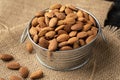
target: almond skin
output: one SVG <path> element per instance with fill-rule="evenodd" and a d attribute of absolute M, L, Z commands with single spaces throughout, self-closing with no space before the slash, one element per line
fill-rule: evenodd
<path fill-rule="evenodd" d="M 42 17 L 43 16 L 45 12 L 44 11 L 40 11 L 36 13 L 35 16 L 38 17 Z"/>
<path fill-rule="evenodd" d="M 33 49 L 33 46 L 31 42 L 27 42 L 26 45 L 26 50 L 30 53 L 32 53 Z"/>
<path fill-rule="evenodd" d="M 85 45 L 85 41 L 82 39 L 79 40 L 81 46 Z"/>
<path fill-rule="evenodd" d="M 77 31 L 71 31 L 69 34 L 70 37 L 73 37 L 77 35 Z"/>
<path fill-rule="evenodd" d="M 73 37 L 69 39 L 68 42 L 70 44 L 72 44 L 76 42 L 77 40 L 78 42 L 78 38 L 77 37 Z"/>
<path fill-rule="evenodd" d="M 41 70 L 39 70 L 34 72 L 30 75 L 30 79 L 38 79 L 43 77 L 43 71 Z"/>
<path fill-rule="evenodd" d="M 83 13 L 80 9 L 77 13 L 78 18 L 79 17 L 83 17 Z"/>
<path fill-rule="evenodd" d="M 83 27 L 83 23 L 82 22 L 80 23 L 74 24 L 71 28 L 71 30 L 77 30 L 77 31 L 82 29 Z"/>
<path fill-rule="evenodd" d="M 7 63 L 6 67 L 7 65 L 7 68 L 14 70 L 18 70 L 20 68 L 20 64 L 19 63 L 14 61 L 15 62 L 11 62 Z"/>
<path fill-rule="evenodd" d="M 59 30 L 58 33 L 58 35 L 62 34 L 66 34 L 68 33 L 64 30 Z"/>
<path fill-rule="evenodd" d="M 81 31 L 83 32 L 79 32 L 77 35 L 77 38 L 83 38 L 87 37 L 87 32 Z"/>
<path fill-rule="evenodd" d="M 90 25 L 92 24 L 87 24 L 83 26 L 83 30 L 86 31 L 90 30 L 92 26 Z"/>
<path fill-rule="evenodd" d="M 89 15 L 89 19 L 94 25 L 95 26 L 96 26 L 96 22 L 93 17 Z"/>
<path fill-rule="evenodd" d="M 34 26 L 34 27 L 38 25 L 38 21 L 36 20 L 39 18 L 34 18 L 32 21 L 32 26 Z"/>
<path fill-rule="evenodd" d="M 88 21 L 89 19 L 89 14 L 85 12 L 83 12 L 84 16 Z"/>
<path fill-rule="evenodd" d="M 67 24 L 69 25 L 65 25 L 64 30 L 69 33 L 71 30 L 71 25 Z"/>
<path fill-rule="evenodd" d="M 57 48 L 58 43 L 56 39 L 54 39 L 50 41 L 48 48 L 49 51 L 55 51 Z"/>
<path fill-rule="evenodd" d="M 10 61 L 14 59 L 12 55 L 8 54 L 1 54 L 0 57 L 1 60 L 6 61 Z"/>
<path fill-rule="evenodd" d="M 80 41 L 75 41 L 77 42 L 74 42 L 73 46 L 74 50 L 75 48 L 79 48 L 80 47 L 79 42 Z"/>
<path fill-rule="evenodd" d="M 75 11 L 79 10 L 74 6 L 70 4 L 66 4 L 66 8 L 67 7 Z"/>
<path fill-rule="evenodd" d="M 63 5 L 59 4 L 54 4 L 50 6 L 50 8 L 51 10 L 56 9 L 62 8 L 60 7 Z"/>
<path fill-rule="evenodd" d="M 54 27 L 57 23 L 58 19 L 54 17 L 50 19 L 49 23 L 49 27 Z"/>
<path fill-rule="evenodd" d="M 64 13 L 62 13 L 56 12 L 55 14 L 57 18 L 62 20 L 66 18 L 64 17 L 66 17 Z"/>
<path fill-rule="evenodd" d="M 66 15 L 67 14 L 73 13 L 73 12 L 70 8 L 66 8 L 65 11 Z"/>
<path fill-rule="evenodd" d="M 9 80 L 22 80 L 20 77 L 16 76 L 10 76 Z"/>
<path fill-rule="evenodd" d="M 29 73 L 29 71 L 27 67 L 21 67 L 19 70 L 20 75 L 24 78 L 28 78 L 27 77 Z"/>
<path fill-rule="evenodd" d="M 66 18 L 72 18 L 76 19 L 77 18 L 77 14 L 73 13 L 71 13 L 67 15 Z"/>
<path fill-rule="evenodd" d="M 63 29 L 65 26 L 66 25 L 62 25 L 58 26 L 55 30 L 56 31 Z"/>
<path fill-rule="evenodd" d="M 87 44 L 91 42 L 95 37 L 95 35 L 93 35 L 89 36 L 86 40 L 86 42 Z"/>
<path fill-rule="evenodd" d="M 50 31 L 46 33 L 45 36 L 45 37 L 50 38 L 50 39 L 54 37 L 56 33 L 55 31 Z"/>
<path fill-rule="evenodd" d="M 34 35 L 33 40 L 36 44 L 38 41 L 38 37 L 39 39 L 38 35 Z"/>
<path fill-rule="evenodd" d="M 89 36 L 93 35 L 93 31 L 92 30 L 88 30 L 90 31 L 87 31 L 88 36 Z"/>
<path fill-rule="evenodd" d="M 72 50 L 72 47 L 68 46 L 64 46 L 60 48 L 61 51 L 66 50 Z"/>
<path fill-rule="evenodd" d="M 64 20 L 65 24 L 71 25 L 76 23 L 74 22 L 76 22 L 74 18 L 67 18 Z"/>
<path fill-rule="evenodd" d="M 43 37 L 42 36 L 39 40 L 39 43 L 38 44 L 43 47 L 46 48 L 48 48 L 49 43 L 48 40 L 47 40 Z"/>
<path fill-rule="evenodd" d="M 66 7 L 64 6 L 63 5 L 60 9 L 60 12 L 64 12 Z"/>
<path fill-rule="evenodd" d="M 57 41 L 60 42 L 67 41 L 69 39 L 69 35 L 65 34 L 62 34 L 57 37 Z"/>
<path fill-rule="evenodd" d="M 98 29 L 96 27 L 92 27 L 91 30 L 92 32 L 93 30 L 93 34 L 96 35 L 97 35 Z"/>
<path fill-rule="evenodd" d="M 68 46 L 66 45 L 68 45 L 68 41 L 64 41 L 64 42 L 59 43 L 58 47 Z"/>
<path fill-rule="evenodd" d="M 31 27 L 29 31 L 32 36 L 33 34 L 33 36 L 37 34 L 37 29 L 35 27 Z"/>

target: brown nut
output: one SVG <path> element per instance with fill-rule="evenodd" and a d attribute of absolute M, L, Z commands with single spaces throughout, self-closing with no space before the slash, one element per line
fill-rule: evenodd
<path fill-rule="evenodd" d="M 69 24 L 70 25 L 75 24 L 75 22 L 76 22 L 74 18 L 66 18 L 64 21 L 65 24 Z"/>
<path fill-rule="evenodd" d="M 1 60 L 6 61 L 10 61 L 14 59 L 12 55 L 8 54 L 1 54 L 0 57 Z"/>
<path fill-rule="evenodd" d="M 45 17 L 40 17 L 37 19 L 38 23 L 45 22 Z"/>
<path fill-rule="evenodd" d="M 64 46 L 60 48 L 61 51 L 66 50 L 72 50 L 72 47 L 68 46 Z"/>
<path fill-rule="evenodd" d="M 93 35 L 89 36 L 86 40 L 86 42 L 87 44 L 91 42 L 95 37 L 95 35 Z"/>
<path fill-rule="evenodd" d="M 14 62 L 10 62 L 6 64 L 6 65 L 8 69 L 17 70 L 20 68 L 20 64 L 18 62 L 12 61 Z"/>
<path fill-rule="evenodd" d="M 82 39 L 79 40 L 81 46 L 85 45 L 85 41 Z"/>
<path fill-rule="evenodd" d="M 32 26 L 34 26 L 34 27 L 38 25 L 38 20 L 37 22 L 38 18 L 35 17 L 32 21 Z"/>
<path fill-rule="evenodd" d="M 87 24 L 83 26 L 83 30 L 86 31 L 90 30 L 92 26 L 90 25 L 92 24 Z"/>
<path fill-rule="evenodd" d="M 47 41 L 44 37 L 40 37 L 42 38 L 39 38 L 39 43 L 38 44 L 43 47 L 47 49 L 49 44 L 48 39 Z"/>
<path fill-rule="evenodd" d="M 85 22 L 85 24 L 88 20 L 87 19 L 83 17 L 79 17 L 78 20 L 78 21 Z"/>
<path fill-rule="evenodd" d="M 71 25 L 67 24 L 69 25 L 65 25 L 64 30 L 69 33 L 71 30 Z"/>
<path fill-rule="evenodd" d="M 46 16 L 45 17 L 45 22 L 48 27 L 49 23 L 50 19 Z"/>
<path fill-rule="evenodd" d="M 69 34 L 70 37 L 75 37 L 77 35 L 77 31 L 71 31 Z"/>
<path fill-rule="evenodd" d="M 55 14 L 57 18 L 62 20 L 66 18 L 64 17 L 66 17 L 64 13 L 62 13 L 56 12 Z"/>
<path fill-rule="evenodd" d="M 77 13 L 78 18 L 79 17 L 83 17 L 84 15 L 82 11 L 80 9 Z"/>
<path fill-rule="evenodd" d="M 19 70 L 20 75 L 24 78 L 28 78 L 27 77 L 29 73 L 29 71 L 27 67 L 21 67 Z"/>
<path fill-rule="evenodd" d="M 76 19 L 77 18 L 77 14 L 75 13 L 71 13 L 67 15 L 66 18 L 72 18 Z"/>
<path fill-rule="evenodd" d="M 58 33 L 59 34 L 57 35 L 66 34 L 68 33 L 64 30 L 59 30 Z"/>
<path fill-rule="evenodd" d="M 93 35 L 93 31 L 92 30 L 88 30 L 90 31 L 87 31 L 88 36 L 89 36 Z"/>
<path fill-rule="evenodd" d="M 38 35 L 34 35 L 33 40 L 36 44 L 37 43 L 39 38 Z"/>
<path fill-rule="evenodd" d="M 37 29 L 35 27 L 31 27 L 29 31 L 32 36 L 33 34 L 33 36 L 37 34 Z"/>
<path fill-rule="evenodd" d="M 59 42 L 58 47 L 68 46 L 66 45 L 68 45 L 68 41 L 65 41 L 60 43 Z"/>
<path fill-rule="evenodd" d="M 54 13 L 52 12 L 46 12 L 45 15 L 45 17 L 52 18 L 54 17 Z"/>
<path fill-rule="evenodd" d="M 58 31 L 64 28 L 65 26 L 66 25 L 62 25 L 58 26 L 55 30 L 56 31 Z"/>
<path fill-rule="evenodd" d="M 48 48 L 49 51 L 55 51 L 57 48 L 58 43 L 56 39 L 54 39 L 50 41 Z"/>
<path fill-rule="evenodd" d="M 17 76 L 10 76 L 9 80 L 21 80 L 23 79 Z"/>
<path fill-rule="evenodd" d="M 66 4 L 66 8 L 67 7 L 75 11 L 76 11 L 78 10 L 79 9 L 74 6 L 70 4 Z"/>
<path fill-rule="evenodd" d="M 73 38 L 69 38 L 68 43 L 71 44 L 76 43 L 74 42 L 78 41 L 78 38 L 76 37 L 71 37 Z"/>
<path fill-rule="evenodd" d="M 79 48 L 80 47 L 79 42 L 80 41 L 77 41 L 73 43 L 73 48 L 76 49 L 74 48 Z"/>
<path fill-rule="evenodd" d="M 90 15 L 89 14 L 89 19 L 94 25 L 95 26 L 96 26 L 96 22 L 92 16 Z"/>
<path fill-rule="evenodd" d="M 65 12 L 66 14 L 73 13 L 73 11 L 69 8 L 65 8 Z"/>
<path fill-rule="evenodd" d="M 44 11 L 40 11 L 35 14 L 36 17 L 40 17 L 44 16 L 45 11 L 44 13 Z"/>
<path fill-rule="evenodd" d="M 93 34 L 96 35 L 97 35 L 98 29 L 99 28 L 93 27 L 92 26 L 91 31 L 93 31 Z"/>
<path fill-rule="evenodd" d="M 77 30 L 77 31 L 82 29 L 83 27 L 83 23 L 81 22 L 82 23 L 78 22 L 80 23 L 74 24 L 75 25 L 71 26 L 71 30 Z"/>
<path fill-rule="evenodd" d="M 54 37 L 56 33 L 55 31 L 50 31 L 46 33 L 45 36 L 46 38 L 50 38 L 50 39 Z"/>
<path fill-rule="evenodd" d="M 49 23 L 49 27 L 54 27 L 57 23 L 58 19 L 54 17 L 50 19 Z"/>
<path fill-rule="evenodd" d="M 65 21 L 63 20 L 59 20 L 57 24 L 58 25 L 64 25 L 65 23 Z"/>
<path fill-rule="evenodd" d="M 79 32 L 77 35 L 77 38 L 84 38 L 88 36 L 87 33 L 88 32 L 81 31 L 83 32 Z"/>
<path fill-rule="evenodd" d="M 56 9 L 62 8 L 60 7 L 63 5 L 59 4 L 54 4 L 50 6 L 50 8 L 51 10 Z"/>
<path fill-rule="evenodd" d="M 33 49 L 33 46 L 31 42 L 27 42 L 26 45 L 26 50 L 30 53 L 32 53 Z"/>
<path fill-rule="evenodd" d="M 60 42 L 67 41 L 69 39 L 69 35 L 67 34 L 62 34 L 57 37 L 57 41 Z"/>
<path fill-rule="evenodd" d="M 30 79 L 38 79 L 43 77 L 43 71 L 41 70 L 39 70 L 34 72 L 30 75 Z"/>
<path fill-rule="evenodd" d="M 64 12 L 66 7 L 64 6 L 63 5 L 60 9 L 60 12 Z"/>
<path fill-rule="evenodd" d="M 87 12 L 83 12 L 84 16 L 88 21 L 89 19 L 89 14 Z"/>

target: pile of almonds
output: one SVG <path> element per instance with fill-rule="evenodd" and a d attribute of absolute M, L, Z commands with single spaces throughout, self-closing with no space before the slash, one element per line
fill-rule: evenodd
<path fill-rule="evenodd" d="M 96 26 L 96 22 L 93 17 L 84 11 L 80 10 L 72 5 L 70 4 L 63 5 L 59 4 L 52 4 L 49 9 L 44 11 L 41 11 L 35 14 L 35 16 L 32 21 L 31 24 L 29 31 L 31 37 L 35 43 L 49 50 L 50 51 L 56 51 L 69 50 L 73 49 L 78 48 L 91 42 L 95 37 L 97 35 L 98 29 Z"/>
<path fill-rule="evenodd" d="M 19 70 L 19 72 L 21 77 L 18 77 L 19 76 L 13 75 L 9 77 L 9 80 L 23 80 L 22 78 L 24 78 L 24 79 L 28 77 L 29 74 L 29 71 L 27 67 L 22 66 L 17 62 L 16 61 L 12 61 L 15 58 L 11 55 L 10 54 L 0 54 L 0 58 L 1 60 L 8 62 L 6 65 L 6 66 L 8 69 L 11 69 L 11 70 Z M 29 78 L 30 77 L 30 79 L 39 79 L 39 78 L 43 77 L 43 73 L 42 70 L 38 70 L 30 74 Z M 6 79 L 0 78 L 0 80 L 5 80 Z M 23 77 L 21 78 L 21 77 Z M 9 62 L 8 61 L 9 61 Z"/>

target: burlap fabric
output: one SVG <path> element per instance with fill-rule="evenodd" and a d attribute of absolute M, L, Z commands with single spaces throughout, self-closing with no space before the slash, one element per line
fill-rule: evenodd
<path fill-rule="evenodd" d="M 120 80 L 120 34 L 120 30 L 116 30 L 116 28 L 115 27 L 109 28 L 111 27 L 107 27 L 103 28 L 103 32 L 106 38 L 107 42 L 106 44 L 102 39 L 99 39 L 95 44 L 93 52 L 95 55 L 89 62 L 88 64 L 81 68 L 73 71 L 63 72 L 59 71 L 55 71 L 47 68 L 41 65 L 36 58 L 35 54 L 35 50 L 32 54 L 29 54 L 25 49 L 25 42 L 24 44 L 20 44 L 20 37 L 25 27 L 29 20 L 33 17 L 34 13 L 40 10 L 42 10 L 46 8 L 50 5 L 54 3 L 63 3 L 61 4 L 71 3 L 75 5 L 83 8 L 93 13 L 97 17 L 103 27 L 104 19 L 105 19 L 109 8 L 112 3 L 102 0 L 56 0 L 50 1 L 52 0 L 0 0 L 0 53 L 7 53 L 11 54 L 15 57 L 15 61 L 19 62 L 21 65 L 22 66 L 26 66 L 29 68 L 30 72 L 30 73 L 36 70 L 41 69 L 43 70 L 44 74 L 44 78 L 40 79 L 41 80 Z M 4 78 L 7 80 L 8 80 L 10 75 L 16 75 L 20 76 L 18 71 L 16 70 L 10 70 L 6 68 L 6 63 L 8 62 L 4 62 L 0 60 L 0 77 Z M 26 80 L 30 80 L 28 77 Z"/>

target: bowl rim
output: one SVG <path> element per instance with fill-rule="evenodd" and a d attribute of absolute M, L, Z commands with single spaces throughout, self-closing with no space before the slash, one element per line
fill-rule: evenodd
<path fill-rule="evenodd" d="M 98 28 L 98 32 L 96 36 L 91 42 L 80 47 L 75 49 L 62 51 L 51 51 L 55 53 L 55 52 L 60 53 L 66 52 L 70 52 L 73 51 L 71 52 L 85 48 L 87 46 L 88 46 L 96 40 L 99 35 L 100 33 L 101 35 L 101 26 L 98 20 L 95 16 L 96 15 L 94 15 L 90 12 L 80 7 L 75 7 L 78 8 L 80 10 L 81 10 L 87 13 L 91 16 L 93 17 L 96 22 L 96 24 Z M 33 44 L 38 47 L 42 49 L 43 50 L 48 51 L 48 49 L 47 49 L 43 47 L 42 47 L 34 42 L 30 36 L 29 30 L 31 25 L 32 20 L 36 17 L 35 16 L 29 21 L 27 29 L 27 33 L 28 37 Z M 47 9 L 49 8 L 42 10 L 43 11 L 49 10 Z"/>

